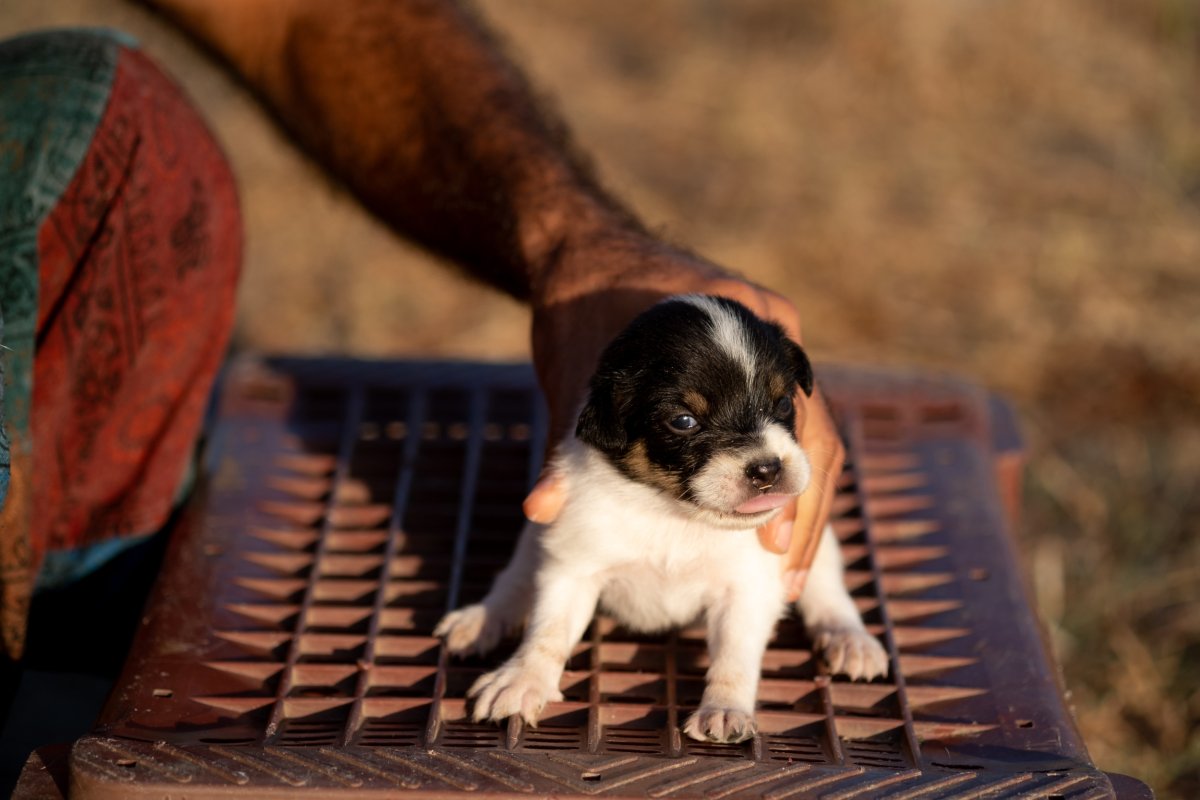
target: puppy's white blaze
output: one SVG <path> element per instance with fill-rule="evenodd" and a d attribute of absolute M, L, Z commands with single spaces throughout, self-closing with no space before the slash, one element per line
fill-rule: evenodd
<path fill-rule="evenodd" d="M 756 371 L 755 359 L 742 323 L 736 315 L 711 297 L 699 295 L 684 295 L 678 299 L 700 309 L 707 314 L 711 323 L 713 343 L 740 366 L 749 385 Z"/>

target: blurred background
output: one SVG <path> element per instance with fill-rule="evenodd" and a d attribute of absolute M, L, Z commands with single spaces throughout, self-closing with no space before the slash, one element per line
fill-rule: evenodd
<path fill-rule="evenodd" d="M 1010 397 L 1020 410 L 1030 450 L 1021 551 L 1083 733 L 1099 766 L 1146 779 L 1164 799 L 1200 797 L 1200 363 L 1200 11 L 1188 0 L 953 1 L 713 0 L 486 0 L 478 6 L 594 158 L 603 181 L 662 233 L 791 297 L 804 314 L 807 347 L 816 360 L 914 366 L 963 374 Z M 187 41 L 138 6 L 112 0 L 2 0 L 0 36 L 49 25 L 101 24 L 129 30 L 183 84 L 209 118 L 240 179 L 248 240 L 235 346 L 266 351 L 527 359 L 525 309 L 394 238 L 302 159 L 246 94 Z"/>

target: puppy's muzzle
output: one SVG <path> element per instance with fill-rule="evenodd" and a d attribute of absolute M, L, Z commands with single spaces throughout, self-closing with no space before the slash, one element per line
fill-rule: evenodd
<path fill-rule="evenodd" d="M 760 491 L 766 491 L 773 487 L 782 468 L 782 461 L 778 458 L 770 458 L 753 462 L 747 465 L 745 473 L 751 484 Z"/>

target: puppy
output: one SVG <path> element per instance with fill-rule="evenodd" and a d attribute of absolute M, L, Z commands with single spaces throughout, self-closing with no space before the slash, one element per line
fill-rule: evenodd
<path fill-rule="evenodd" d="M 513 557 L 482 602 L 448 614 L 435 629 L 452 654 L 486 653 L 505 635 L 525 625 L 524 641 L 504 665 L 480 678 L 470 690 L 474 720 L 500 720 L 515 714 L 534 725 L 547 702 L 563 699 L 558 685 L 566 662 L 598 606 L 632 631 L 656 632 L 705 620 L 710 660 L 701 704 L 684 725 L 686 734 L 695 739 L 735 743 L 753 735 L 756 691 L 765 647 L 786 604 L 780 557 L 761 548 L 755 531 L 811 483 L 811 465 L 795 439 L 794 387 L 811 395 L 814 377 L 807 356 L 782 330 L 729 299 L 688 294 L 667 300 L 640 315 L 603 353 L 573 437 L 561 443 L 553 464 L 565 484 L 567 502 L 551 525 L 526 524 Z M 889 662 L 883 648 L 866 630 L 844 586 L 839 546 L 831 529 L 826 528 L 798 606 L 811 636 L 832 669 L 863 680 L 886 674 Z"/>

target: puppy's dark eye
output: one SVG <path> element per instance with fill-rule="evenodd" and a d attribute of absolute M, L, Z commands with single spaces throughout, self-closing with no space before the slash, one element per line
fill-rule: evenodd
<path fill-rule="evenodd" d="M 698 427 L 699 423 L 696 418 L 690 415 L 684 414 L 676 417 L 669 421 L 669 426 L 674 430 L 678 432 L 688 432 L 692 431 Z"/>
<path fill-rule="evenodd" d="M 785 395 L 776 402 L 773 411 L 773 415 L 777 418 L 781 418 L 785 417 L 791 413 L 793 409 L 792 397 Z"/>

